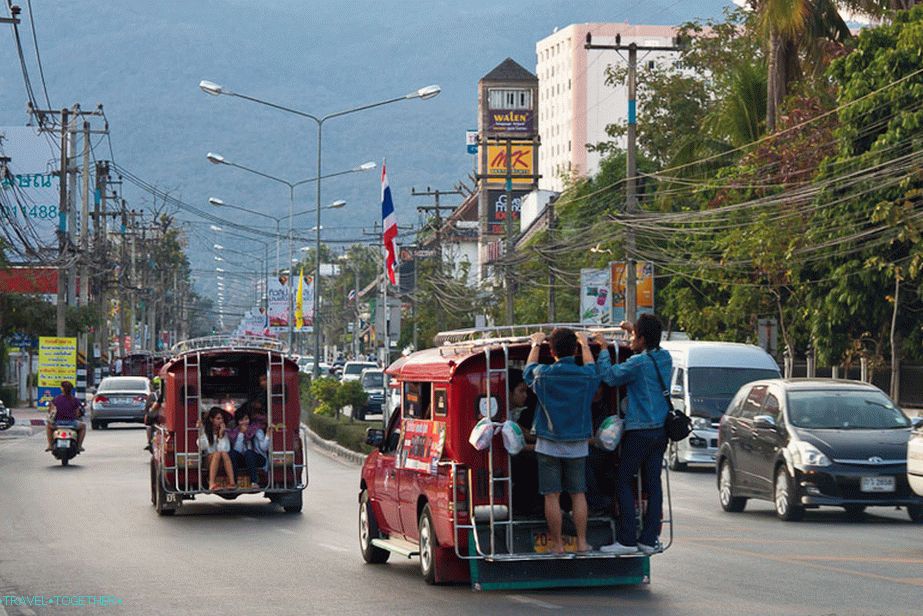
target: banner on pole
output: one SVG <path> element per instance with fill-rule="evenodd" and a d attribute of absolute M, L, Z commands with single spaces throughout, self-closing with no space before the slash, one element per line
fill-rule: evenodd
<path fill-rule="evenodd" d="M 273 278 L 268 281 L 268 309 L 270 330 L 276 334 L 286 332 L 290 324 L 291 312 L 291 299 L 288 275 L 283 274 L 277 278 Z"/>
<path fill-rule="evenodd" d="M 594 269 L 585 267 L 581 272 L 580 322 L 584 324 L 607 325 L 611 323 L 611 312 L 610 295 L 611 289 L 609 268 Z"/>
<path fill-rule="evenodd" d="M 636 288 L 637 314 L 654 313 L 654 267 L 652 262 L 637 262 L 636 267 Z M 612 323 L 617 324 L 625 319 L 626 265 L 624 261 L 615 261 L 610 263 L 611 277 L 611 299 Z"/>

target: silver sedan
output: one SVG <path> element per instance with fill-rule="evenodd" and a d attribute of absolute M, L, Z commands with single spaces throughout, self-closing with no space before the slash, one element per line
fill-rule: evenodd
<path fill-rule="evenodd" d="M 91 426 L 95 429 L 106 428 L 110 422 L 122 422 L 143 423 L 145 414 L 146 405 L 151 393 L 151 383 L 146 377 L 128 376 L 114 376 L 104 378 L 90 404 Z"/>

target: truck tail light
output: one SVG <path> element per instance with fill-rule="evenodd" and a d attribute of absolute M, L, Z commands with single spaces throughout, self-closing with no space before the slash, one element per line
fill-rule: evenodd
<path fill-rule="evenodd" d="M 469 471 L 467 466 L 456 466 L 454 479 L 454 500 L 451 505 L 457 513 L 459 522 L 467 521 L 469 513 L 469 492 L 468 488 L 469 478 Z"/>

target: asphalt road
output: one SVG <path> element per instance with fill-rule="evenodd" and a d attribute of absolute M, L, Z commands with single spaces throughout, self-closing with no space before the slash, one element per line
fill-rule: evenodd
<path fill-rule="evenodd" d="M 386 566 L 365 566 L 358 551 L 356 501 L 359 470 L 311 450 L 310 479 L 302 515 L 288 515 L 257 496 L 229 502 L 213 496 L 188 504 L 174 517 L 158 517 L 150 506 L 147 463 L 141 428 L 117 428 L 89 433 L 85 452 L 65 468 L 44 451 L 42 435 L 0 441 L 0 595 L 106 595 L 119 598 L 120 605 L 90 608 L 101 613 L 160 614 L 514 614 L 555 612 L 613 614 L 923 614 L 923 527 L 911 525 L 903 511 L 875 510 L 861 522 L 848 522 L 840 510 L 809 511 L 803 523 L 784 523 L 776 520 L 768 503 L 751 503 L 744 514 L 725 514 L 718 507 L 712 471 L 671 475 L 677 539 L 669 551 L 652 559 L 652 584 L 643 587 L 476 593 L 466 586 L 428 587 L 419 576 L 417 563 L 395 557 Z M 75 608 L 5 606 L 9 615 L 75 612 Z"/>

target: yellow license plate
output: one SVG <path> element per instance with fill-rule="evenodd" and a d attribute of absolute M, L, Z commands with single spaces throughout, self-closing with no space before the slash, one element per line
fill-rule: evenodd
<path fill-rule="evenodd" d="M 551 552 L 552 544 L 550 536 L 547 532 L 533 532 L 533 539 L 534 552 L 540 554 Z M 562 535 L 565 552 L 577 552 L 577 541 L 575 536 Z"/>

